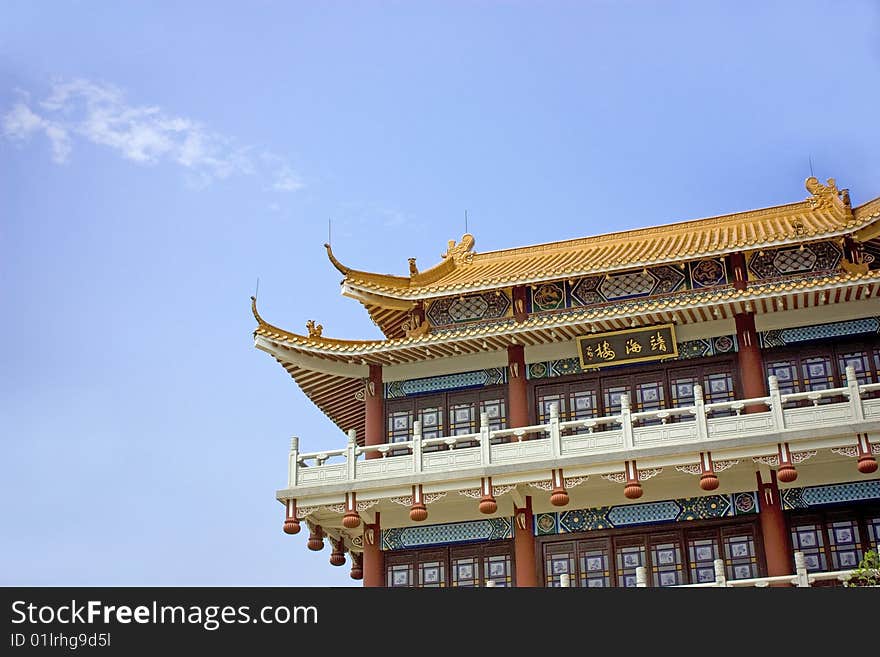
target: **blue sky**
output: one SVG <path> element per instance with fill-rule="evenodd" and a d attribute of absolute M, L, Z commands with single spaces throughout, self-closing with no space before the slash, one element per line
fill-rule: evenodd
<path fill-rule="evenodd" d="M 289 436 L 300 435 L 304 451 L 341 446 L 346 437 L 307 400 L 275 361 L 253 348 L 249 298 L 260 278 L 260 309 L 266 320 L 296 331 L 315 318 L 328 336 L 356 338 L 379 336 L 360 304 L 339 296 L 339 274 L 326 261 L 327 220 L 332 217 L 334 251 L 343 262 L 358 268 L 403 274 L 412 255 L 423 269 L 437 262 L 448 239 L 461 237 L 466 209 L 478 252 L 793 202 L 808 196 L 802 184 L 811 171 L 850 189 L 854 204 L 880 195 L 880 5 L 875 1 L 807 2 L 249 2 L 6 2 L 0 8 L 0 287 L 5 312 L 0 327 L 0 585 L 351 585 L 347 569 L 328 566 L 329 551 L 307 552 L 304 536 L 286 537 L 274 491 L 285 483 Z"/>

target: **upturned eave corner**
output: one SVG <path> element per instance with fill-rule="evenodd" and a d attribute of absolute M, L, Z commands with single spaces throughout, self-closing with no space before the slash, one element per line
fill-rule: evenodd
<path fill-rule="evenodd" d="M 256 296 L 251 296 L 251 308 L 254 318 L 257 322 L 259 328 L 267 325 L 260 315 L 257 308 L 257 301 Z"/>
<path fill-rule="evenodd" d="M 379 283 L 386 281 L 393 285 L 407 287 L 411 280 L 409 276 L 403 276 L 388 274 L 383 274 L 357 270 L 342 264 L 334 254 L 331 245 L 325 242 L 324 246 L 326 250 L 328 258 L 333 266 L 341 273 L 345 276 L 344 282 L 348 282 L 359 279 L 364 279 Z"/>
<path fill-rule="evenodd" d="M 345 266 L 334 256 L 331 245 L 329 243 L 325 243 L 324 246 L 326 250 L 328 258 L 335 268 L 341 273 L 346 276 L 352 271 L 351 268 Z"/>
<path fill-rule="evenodd" d="M 333 344 L 345 342 L 322 337 L 323 327 L 312 320 L 307 320 L 306 325 L 309 335 L 303 335 L 291 332 L 266 322 L 258 312 L 256 297 L 251 296 L 251 309 L 258 326 L 252 331 L 256 348 L 267 351 L 260 346 L 260 337 L 266 338 L 277 341 L 283 341 L 289 344 L 316 348 L 324 344 Z"/>

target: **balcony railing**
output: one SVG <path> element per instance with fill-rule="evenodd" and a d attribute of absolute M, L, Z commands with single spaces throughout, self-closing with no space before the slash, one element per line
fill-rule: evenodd
<path fill-rule="evenodd" d="M 714 560 L 715 581 L 693 584 L 681 585 L 671 588 L 731 588 L 735 587 L 744 588 L 758 587 L 763 588 L 773 585 L 786 585 L 800 587 L 811 587 L 814 583 L 822 581 L 846 582 L 856 570 L 849 570 L 809 573 L 806 568 L 804 554 L 798 550 L 794 553 L 795 565 L 795 573 L 791 575 L 774 576 L 757 578 L 727 579 L 724 562 L 721 558 Z M 648 586 L 647 570 L 643 565 L 636 569 L 636 587 L 643 588 Z M 560 582 L 561 588 L 570 587 L 570 575 L 563 575 Z"/>
<path fill-rule="evenodd" d="M 477 469 L 489 474 L 494 466 L 520 466 L 535 469 L 564 466 L 586 456 L 591 462 L 633 459 L 660 448 L 665 452 L 694 452 L 710 448 L 719 450 L 744 444 L 771 443 L 835 436 L 869 430 L 880 423 L 880 384 L 859 384 L 853 368 L 847 368 L 845 387 L 781 395 L 776 377 L 769 377 L 769 395 L 764 397 L 705 404 L 700 385 L 694 385 L 694 404 L 687 406 L 631 413 L 628 397 L 621 397 L 621 411 L 618 415 L 561 422 L 555 405 L 547 423 L 523 427 L 491 430 L 486 414 L 481 414 L 481 429 L 478 433 L 423 439 L 419 421 L 414 422 L 411 440 L 368 446 L 357 446 L 354 432 L 349 432 L 349 442 L 344 448 L 311 453 L 299 453 L 297 437 L 290 442 L 288 489 L 307 488 L 380 481 L 389 478 Z M 443 450 L 425 450 L 439 444 Z"/>

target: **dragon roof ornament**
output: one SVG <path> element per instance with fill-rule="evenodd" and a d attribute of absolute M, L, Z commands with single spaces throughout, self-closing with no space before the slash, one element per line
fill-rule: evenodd
<path fill-rule="evenodd" d="M 816 177 L 811 176 L 805 180 L 805 188 L 813 195 L 809 200 L 812 209 L 830 209 L 836 205 L 843 206 L 846 205 L 840 196 L 846 191 L 848 197 L 848 190 L 841 191 L 837 189 L 835 178 L 827 178 L 827 184 L 823 185 Z"/>
<path fill-rule="evenodd" d="M 456 244 L 455 240 L 449 240 L 446 253 L 440 255 L 445 260 L 451 259 L 456 265 L 463 264 L 470 264 L 473 260 L 474 255 L 473 249 L 475 242 L 474 236 L 466 232 L 463 236 L 460 242 Z"/>

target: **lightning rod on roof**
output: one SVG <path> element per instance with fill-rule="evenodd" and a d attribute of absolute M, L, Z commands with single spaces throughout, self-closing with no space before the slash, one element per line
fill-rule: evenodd
<path fill-rule="evenodd" d="M 814 177 L 812 159 L 811 154 L 809 155 L 809 159 L 810 173 L 811 177 Z"/>
<path fill-rule="evenodd" d="M 465 219 L 465 234 L 469 233 L 468 232 L 468 216 L 467 211 L 466 209 L 464 213 Z"/>
<path fill-rule="evenodd" d="M 255 292 L 254 297 L 256 299 L 258 298 L 259 288 L 259 277 L 257 277 L 256 282 Z"/>

